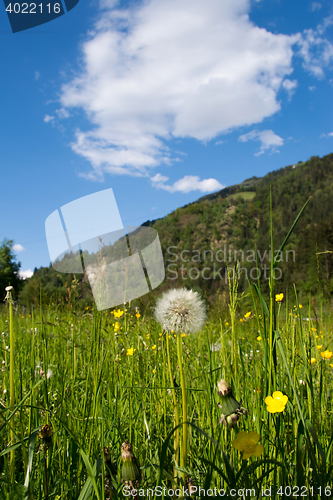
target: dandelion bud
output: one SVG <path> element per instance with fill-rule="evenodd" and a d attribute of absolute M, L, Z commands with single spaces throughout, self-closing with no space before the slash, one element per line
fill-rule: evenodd
<path fill-rule="evenodd" d="M 140 480 L 141 476 L 139 467 L 135 455 L 134 455 L 132 446 L 127 439 L 122 445 L 121 451 L 121 455 L 123 463 L 122 472 L 122 480 L 125 482 L 131 482 Z"/>
<path fill-rule="evenodd" d="M 232 392 L 232 389 L 224 379 L 221 379 L 219 383 L 218 384 L 218 391 L 219 395 L 223 397 Z"/>
<path fill-rule="evenodd" d="M 245 415 L 247 412 L 247 410 L 239 405 L 242 404 L 236 400 L 233 396 L 231 387 L 227 383 L 223 378 L 218 384 L 218 393 L 222 400 L 222 402 L 218 404 L 222 411 L 221 420 L 220 418 L 219 424 L 222 423 L 231 427 L 235 427 L 241 415 Z"/>

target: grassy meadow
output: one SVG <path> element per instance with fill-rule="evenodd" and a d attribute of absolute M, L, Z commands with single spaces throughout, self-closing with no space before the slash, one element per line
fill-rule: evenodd
<path fill-rule="evenodd" d="M 121 445 L 128 438 L 141 468 L 142 477 L 138 491 L 159 485 L 173 488 L 191 479 L 191 484 L 203 488 L 224 489 L 226 499 L 230 490 L 236 487 L 237 495 L 228 498 L 245 498 L 245 488 L 255 488 L 257 499 L 268 486 L 281 486 L 282 497 L 274 487 L 270 498 L 285 498 L 294 494 L 321 499 L 332 482 L 332 419 L 333 359 L 330 354 L 332 347 L 332 316 L 329 307 L 312 308 L 309 304 L 297 305 L 295 300 L 280 299 L 269 302 L 254 293 L 252 309 L 240 313 L 236 289 L 231 289 L 230 309 L 217 296 L 217 308 L 208 311 L 208 321 L 200 333 L 182 335 L 183 362 L 187 391 L 188 423 L 188 442 L 186 464 L 182 470 L 174 460 L 174 402 L 169 374 L 166 340 L 168 340 L 172 374 L 179 386 L 179 367 L 176 349 L 176 334 L 165 334 L 150 314 L 143 315 L 129 304 L 112 311 L 80 310 L 73 304 L 62 310 L 55 305 L 41 310 L 14 309 L 12 324 L 15 339 L 14 352 L 14 407 L 9 405 L 10 379 L 9 316 L 7 306 L 1 309 L 0 328 L 2 335 L 1 358 L 1 418 L 0 497 L 7 500 L 16 498 L 51 499 L 125 498 L 122 481 Z M 238 422 L 235 428 L 219 424 L 221 414 L 217 384 L 223 377 L 232 387 L 234 396 L 249 411 Z M 240 431 L 257 432 L 264 450 L 261 455 L 243 460 L 242 453 L 231 445 Z M 280 391 L 289 398 L 284 410 L 269 414 L 264 399 L 275 391 Z M 52 436 L 41 437 L 41 429 L 46 423 L 51 426 Z M 176 388 L 176 401 L 181 413 L 182 400 L 180 388 Z M 270 315 L 275 314 L 276 328 L 272 333 Z M 180 442 L 182 437 L 182 427 L 180 418 Z M 109 450 L 103 458 L 105 446 Z M 164 499 L 169 497 L 166 489 Z"/>
<path fill-rule="evenodd" d="M 112 310 L 98 311 L 75 300 L 75 279 L 66 306 L 55 303 L 28 309 L 9 299 L 0 309 L 1 356 L 0 439 L 0 499 L 73 500 L 132 498 L 185 498 L 197 496 L 215 498 L 328 498 L 332 496 L 333 376 L 332 306 L 329 298 L 310 296 L 299 303 L 296 290 L 289 297 L 274 280 L 274 269 L 279 259 L 278 255 L 271 262 L 269 295 L 264 297 L 259 283 L 250 284 L 246 293 L 238 294 L 238 279 L 229 275 L 229 294 L 217 292 L 214 302 L 198 305 L 193 318 L 204 319 L 199 307 L 207 307 L 207 316 L 198 333 L 190 333 L 197 328 L 163 328 L 155 319 L 154 304 L 141 309 L 129 302 Z M 176 314 L 191 314 L 192 305 L 185 300 Z M 201 301 L 198 296 L 189 292 L 192 300 Z M 294 225 L 282 245 L 282 251 Z"/>

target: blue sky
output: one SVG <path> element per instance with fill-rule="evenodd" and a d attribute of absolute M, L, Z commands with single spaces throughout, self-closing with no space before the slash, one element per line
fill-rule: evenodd
<path fill-rule="evenodd" d="M 15 251 L 25 273 L 50 262 L 45 235 L 45 220 L 56 209 L 78 198 L 109 188 L 113 190 L 124 225 L 138 225 L 149 219 L 162 217 L 173 210 L 221 188 L 315 156 L 323 156 L 333 151 L 332 95 L 333 85 L 333 7 L 331 1 L 285 0 L 153 0 L 129 2 L 110 0 L 82 1 L 67 14 L 45 25 L 13 34 L 4 8 L 0 9 L 1 69 L 1 110 L 0 133 L 1 154 L 0 239 L 6 237 L 15 241 Z"/>

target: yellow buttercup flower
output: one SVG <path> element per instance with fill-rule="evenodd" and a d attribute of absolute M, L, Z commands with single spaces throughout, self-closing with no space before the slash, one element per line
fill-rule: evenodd
<path fill-rule="evenodd" d="M 252 456 L 259 457 L 263 453 L 264 449 L 263 445 L 257 443 L 260 439 L 260 435 L 256 432 L 252 432 L 240 431 L 237 436 L 232 442 L 232 446 L 237 450 L 243 453 L 242 459 L 245 460 Z"/>
<path fill-rule="evenodd" d="M 316 358 L 312 357 L 310 361 L 311 365 L 312 364 L 316 363 Z"/>
<path fill-rule="evenodd" d="M 260 336 L 258 336 L 257 339 L 257 341 L 261 341 L 262 337 Z"/>
<path fill-rule="evenodd" d="M 120 327 L 118 322 L 116 322 L 114 326 L 114 330 L 115 332 L 119 330 Z"/>
<path fill-rule="evenodd" d="M 137 312 L 135 316 L 137 317 L 135 318 L 140 318 L 141 316 L 139 312 Z"/>
<path fill-rule="evenodd" d="M 251 311 L 247 312 L 244 316 L 245 319 L 246 317 L 246 319 L 250 317 L 251 315 Z"/>
<path fill-rule="evenodd" d="M 125 312 L 119 309 L 117 311 L 113 311 L 114 317 L 116 318 L 120 318 L 124 313 Z"/>
<path fill-rule="evenodd" d="M 156 349 L 156 345 L 153 345 L 152 348 L 154 351 Z"/>
<path fill-rule="evenodd" d="M 330 350 L 326 350 L 320 353 L 323 358 L 325 359 L 329 359 L 333 356 L 333 352 L 329 351 Z"/>
<path fill-rule="evenodd" d="M 275 298 L 276 302 L 281 302 L 283 300 L 284 296 L 284 294 L 282 293 L 278 294 L 276 294 Z"/>
<path fill-rule="evenodd" d="M 288 396 L 284 395 L 281 391 L 275 391 L 272 396 L 267 396 L 265 399 L 265 403 L 267 406 L 267 411 L 271 413 L 283 412 L 288 401 Z"/>
<path fill-rule="evenodd" d="M 183 333 L 182 332 L 181 337 L 185 337 L 186 335 L 187 334 Z"/>
<path fill-rule="evenodd" d="M 127 352 L 126 355 L 129 356 L 133 356 L 135 351 L 137 350 L 132 347 L 128 349 L 127 348 Z"/>
<path fill-rule="evenodd" d="M 317 345 L 317 349 L 320 350 L 322 349 L 322 345 Z"/>
<path fill-rule="evenodd" d="M 302 304 L 299 304 L 299 307 L 300 309 L 303 308 Z"/>

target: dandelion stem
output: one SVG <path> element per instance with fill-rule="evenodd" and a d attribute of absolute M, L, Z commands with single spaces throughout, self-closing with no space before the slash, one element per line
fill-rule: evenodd
<path fill-rule="evenodd" d="M 11 298 L 9 300 L 9 313 L 10 335 L 10 406 L 12 410 L 15 405 L 14 378 L 14 357 L 15 341 L 14 337 L 13 314 L 13 306 Z M 10 430 L 11 444 L 14 445 L 15 434 L 14 413 L 11 422 Z M 12 450 L 10 456 L 11 470 L 12 475 L 14 471 L 15 461 L 15 450 Z"/>
<path fill-rule="evenodd" d="M 182 338 L 179 333 L 177 336 L 177 351 L 180 374 L 181 385 L 182 397 L 183 423 L 183 443 L 180 455 L 180 464 L 182 468 L 186 468 L 187 446 L 187 401 L 185 379 L 183 367 Z M 185 484 L 185 474 L 186 473 L 182 472 L 182 476 Z"/>
<path fill-rule="evenodd" d="M 179 416 L 178 412 L 177 401 L 174 384 L 172 373 L 171 363 L 170 358 L 169 335 L 167 332 L 166 334 L 167 355 L 168 361 L 168 367 L 173 398 L 174 404 L 174 427 L 177 427 L 179 424 Z M 179 428 L 175 432 L 174 447 L 174 457 L 176 464 L 178 464 L 179 440 Z M 174 476 L 176 479 L 177 475 L 176 469 L 174 469 Z"/>

